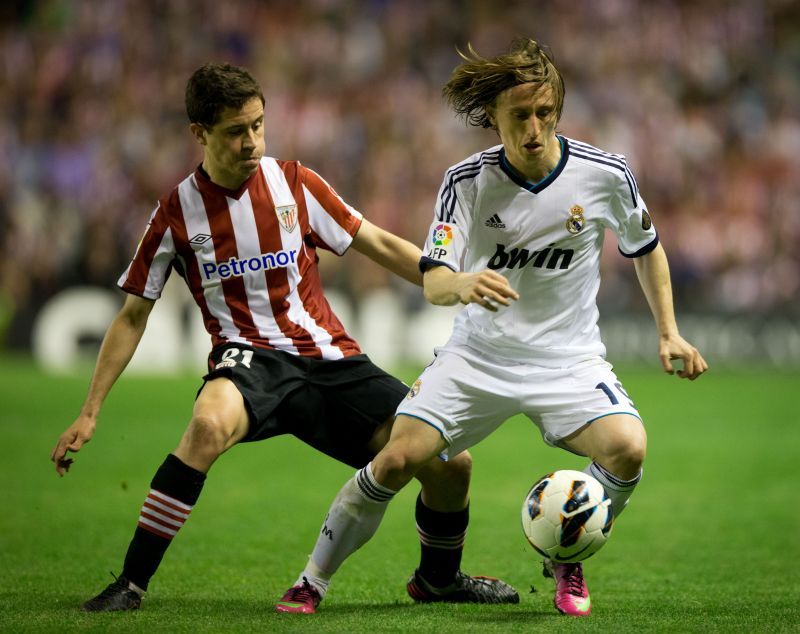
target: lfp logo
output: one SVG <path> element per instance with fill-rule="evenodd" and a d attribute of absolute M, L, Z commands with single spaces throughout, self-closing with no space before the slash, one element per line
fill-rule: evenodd
<path fill-rule="evenodd" d="M 452 240 L 453 236 L 451 227 L 445 224 L 441 224 L 434 228 L 432 238 L 434 246 L 444 246 L 449 244 Z"/>

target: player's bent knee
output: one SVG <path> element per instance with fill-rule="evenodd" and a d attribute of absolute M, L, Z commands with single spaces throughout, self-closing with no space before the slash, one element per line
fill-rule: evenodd
<path fill-rule="evenodd" d="M 637 473 L 641 468 L 646 456 L 646 435 L 641 427 L 640 430 L 620 436 L 615 441 L 612 446 L 612 453 L 615 463 L 622 466 L 627 473 Z"/>
<path fill-rule="evenodd" d="M 419 467 L 400 449 L 388 445 L 378 455 L 372 464 L 373 473 L 379 482 L 389 482 L 406 481 L 412 479 Z"/>
<path fill-rule="evenodd" d="M 637 429 L 637 431 L 629 440 L 626 450 L 626 454 L 630 462 L 637 463 L 640 468 L 645 459 L 647 451 L 647 436 L 643 425 L 640 425 Z"/>
<path fill-rule="evenodd" d="M 225 450 L 232 433 L 218 416 L 205 414 L 195 414 L 192 419 L 186 433 L 186 439 L 189 445 L 194 449 L 209 453 L 220 454 Z"/>

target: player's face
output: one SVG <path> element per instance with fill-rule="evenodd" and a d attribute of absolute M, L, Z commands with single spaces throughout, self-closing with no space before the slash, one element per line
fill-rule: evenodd
<path fill-rule="evenodd" d="M 499 94 L 493 107 L 487 108 L 505 149 L 506 156 L 510 163 L 530 181 L 537 182 L 545 177 L 557 164 L 560 159 L 560 144 L 555 133 L 557 122 L 554 93 L 550 86 L 528 83 L 512 87 Z"/>
<path fill-rule="evenodd" d="M 241 109 L 224 108 L 217 123 L 209 129 L 197 124 L 191 124 L 191 130 L 204 148 L 203 166 L 213 182 L 229 189 L 237 189 L 257 168 L 265 150 L 263 122 L 264 122 L 264 110 L 260 98 L 255 97 L 245 103 Z"/>

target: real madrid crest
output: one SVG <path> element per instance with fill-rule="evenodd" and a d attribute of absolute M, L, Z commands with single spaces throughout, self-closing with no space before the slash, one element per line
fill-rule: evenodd
<path fill-rule="evenodd" d="M 418 394 L 421 387 L 421 379 L 417 379 L 413 384 L 410 389 L 406 397 L 409 399 L 413 398 Z"/>
<path fill-rule="evenodd" d="M 646 209 L 643 209 L 642 214 L 642 230 L 649 230 L 652 226 L 652 222 L 648 212 Z"/>
<path fill-rule="evenodd" d="M 291 205 L 276 206 L 275 208 L 276 214 L 281 225 L 287 232 L 292 232 L 296 226 L 297 222 L 297 204 L 289 204 Z"/>
<path fill-rule="evenodd" d="M 566 222 L 566 229 L 572 234 L 577 234 L 582 230 L 585 224 L 585 219 L 583 213 L 583 208 L 579 205 L 575 205 L 569 210 L 570 216 Z"/>

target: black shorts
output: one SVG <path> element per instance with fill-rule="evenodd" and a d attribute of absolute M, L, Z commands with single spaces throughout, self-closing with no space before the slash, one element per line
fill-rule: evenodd
<path fill-rule="evenodd" d="M 291 434 L 316 449 L 344 463 L 357 468 L 365 466 L 375 455 L 367 446 L 377 427 L 393 416 L 398 405 L 408 392 L 407 386 L 375 365 L 363 354 L 336 360 L 322 360 L 303 357 L 280 351 L 263 350 L 238 344 L 226 344 L 212 350 L 209 356 L 209 371 L 203 382 L 222 376 L 229 378 L 242 394 L 250 417 L 249 431 L 241 442 L 257 441 L 283 434 Z"/>

